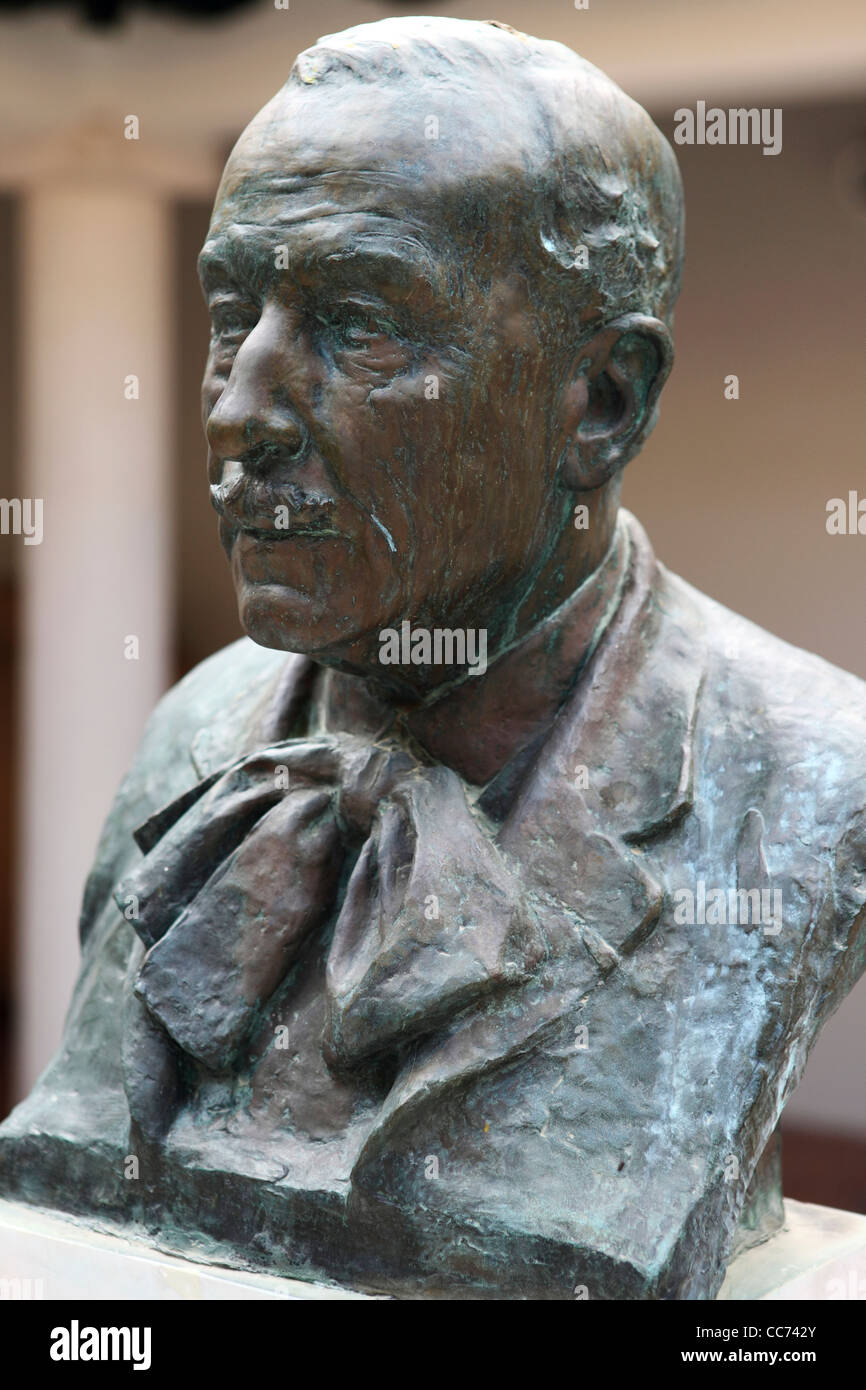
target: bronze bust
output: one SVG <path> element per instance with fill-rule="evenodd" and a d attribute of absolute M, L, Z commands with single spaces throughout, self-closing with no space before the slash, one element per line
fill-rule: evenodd
<path fill-rule="evenodd" d="M 226 166 L 200 268 L 214 328 L 202 391 L 210 487 L 247 637 L 202 663 L 160 702 L 114 804 L 84 896 L 81 973 L 59 1056 L 0 1131 L 0 1189 L 5 1195 L 144 1230 L 157 1244 L 224 1262 L 414 1297 L 713 1299 L 734 1247 L 774 1218 L 773 1133 L 819 1028 L 864 968 L 866 869 L 866 691 L 857 679 L 760 631 L 666 571 L 619 500 L 622 471 L 652 430 L 673 357 L 672 322 L 683 257 L 682 191 L 674 153 L 644 111 L 574 52 L 494 23 L 414 17 L 381 21 L 325 38 L 298 58 L 284 87 L 243 133 Z"/>

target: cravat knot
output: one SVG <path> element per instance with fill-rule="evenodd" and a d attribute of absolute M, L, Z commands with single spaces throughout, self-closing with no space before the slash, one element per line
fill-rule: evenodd
<path fill-rule="evenodd" d="M 309 938 L 339 908 L 327 967 L 328 1021 L 324 1046 L 331 1064 L 351 1064 L 434 1027 L 477 995 L 527 977 L 541 956 L 540 938 L 519 886 L 469 807 L 458 775 L 441 766 L 426 768 L 397 744 L 371 744 L 354 736 L 325 734 L 276 744 L 241 759 L 208 777 L 145 822 L 135 836 L 146 856 L 114 894 L 147 949 L 134 984 L 135 993 L 183 1051 L 214 1072 L 229 1067 Z M 346 855 L 358 853 L 341 908 L 335 901 Z"/>

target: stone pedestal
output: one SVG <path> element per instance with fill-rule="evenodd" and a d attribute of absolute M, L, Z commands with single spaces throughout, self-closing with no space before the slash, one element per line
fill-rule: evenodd
<path fill-rule="evenodd" d="M 170 1256 L 127 1236 L 93 1231 L 73 1219 L 0 1200 L 0 1299 L 149 1300 L 365 1300 L 368 1295 L 329 1285 L 237 1271 Z M 719 1296 L 720 1300 L 866 1300 L 866 1216 L 787 1200 L 785 1226 L 774 1238 L 738 1257 L 730 1269 Z"/>
<path fill-rule="evenodd" d="M 811 1301 L 866 1300 L 866 1216 L 787 1199 L 785 1203 L 785 1223 L 781 1231 L 763 1244 L 746 1251 L 733 1262 L 718 1296 L 719 1300 L 807 1300 Z"/>
<path fill-rule="evenodd" d="M 93 1300 L 346 1300 L 367 1299 L 366 1295 L 333 1286 L 237 1271 L 170 1256 L 134 1239 L 91 1230 L 71 1218 L 0 1200 L 0 1299 Z"/>

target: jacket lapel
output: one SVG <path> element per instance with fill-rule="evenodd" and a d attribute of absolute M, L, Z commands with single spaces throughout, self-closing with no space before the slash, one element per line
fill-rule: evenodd
<path fill-rule="evenodd" d="M 685 589 L 670 582 L 637 522 L 627 516 L 631 545 L 628 576 L 619 610 L 555 725 L 499 833 L 498 844 L 506 864 L 518 875 L 547 945 L 546 957 L 529 982 L 498 997 L 490 1009 L 465 1009 L 408 1056 L 354 1168 L 356 1181 L 402 1125 L 453 1086 L 536 1045 L 643 944 L 659 920 L 665 890 L 648 865 L 647 847 L 677 825 L 691 809 L 695 723 L 706 660 L 699 616 Z M 442 949 L 448 950 L 447 928 L 443 928 Z"/>

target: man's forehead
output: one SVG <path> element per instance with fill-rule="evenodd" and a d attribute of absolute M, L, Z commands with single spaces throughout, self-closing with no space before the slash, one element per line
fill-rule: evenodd
<path fill-rule="evenodd" d="M 262 109 L 242 134 L 226 165 L 216 204 L 228 198 L 243 203 L 275 191 L 289 200 L 306 188 L 320 186 L 324 197 L 337 196 L 360 207 L 400 210 L 432 208 L 475 183 L 520 185 L 539 157 L 538 137 L 524 111 L 506 117 L 504 97 L 495 111 L 489 102 L 480 107 L 464 93 L 459 97 L 406 82 L 385 90 L 339 82 L 315 88 L 287 86 Z"/>
<path fill-rule="evenodd" d="M 330 273 L 372 270 L 408 287 L 416 279 L 426 280 L 433 288 L 454 264 L 457 249 L 453 236 L 433 203 L 426 214 L 410 207 L 410 190 L 401 190 L 395 198 L 391 184 L 367 175 L 342 180 L 326 174 L 313 178 L 296 178 L 281 171 L 247 178 L 217 202 L 199 264 L 203 279 L 218 278 L 221 266 L 227 263 L 255 279 L 264 261 L 273 261 L 276 247 L 283 247 L 294 270 L 305 265 L 313 271 Z"/>
<path fill-rule="evenodd" d="M 421 200 L 408 177 L 377 171 L 326 170 L 310 175 L 292 173 L 285 165 L 276 168 L 252 163 L 239 168 L 230 161 L 215 203 L 211 225 L 212 235 L 230 226 L 253 226 L 295 230 L 300 236 L 307 225 L 315 221 L 359 231 L 376 230 L 387 231 L 389 225 L 434 229 L 441 221 L 439 200 L 434 196 Z"/>

